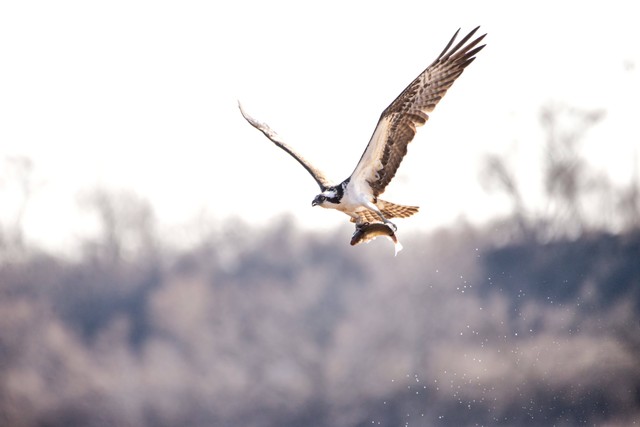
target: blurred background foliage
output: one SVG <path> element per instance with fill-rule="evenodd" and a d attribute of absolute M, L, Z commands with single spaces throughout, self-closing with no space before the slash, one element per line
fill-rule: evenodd
<path fill-rule="evenodd" d="M 0 230 L 0 426 L 216 426 L 515 425 L 631 425 L 640 419 L 640 196 L 637 171 L 628 186 L 617 186 L 590 168 L 580 149 L 581 138 L 604 114 L 555 105 L 545 108 L 539 117 L 547 139 L 540 143 L 546 154 L 542 176 L 545 199 L 543 205 L 531 205 L 508 156 L 489 155 L 479 176 L 489 192 L 500 193 L 512 203 L 512 213 L 479 227 L 464 223 L 430 232 L 401 233 L 406 249 L 395 259 L 390 244 L 382 240 L 353 248 L 347 244 L 351 230 L 346 226 L 326 233 L 303 230 L 287 217 L 265 229 L 231 219 L 222 224 L 205 217 L 184 233 L 195 236 L 188 245 L 178 245 L 155 224 L 153 208 L 139 195 L 100 189 L 79 196 L 79 206 L 95 218 L 99 233 L 83 242 L 81 256 L 71 257 L 46 252 L 23 238 L 22 218 L 38 185 L 30 159 L 5 158 L 0 190 L 17 189 L 22 198 Z"/>

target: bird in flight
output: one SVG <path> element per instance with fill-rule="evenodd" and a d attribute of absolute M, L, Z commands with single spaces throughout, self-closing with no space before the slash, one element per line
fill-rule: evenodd
<path fill-rule="evenodd" d="M 368 145 L 350 176 L 338 184 L 333 183 L 323 173 L 285 142 L 267 124 L 259 122 L 247 114 L 239 103 L 241 114 L 251 125 L 259 130 L 269 139 L 299 162 L 311 175 L 320 187 L 320 193 L 312 200 L 312 206 L 319 206 L 344 212 L 356 226 L 352 244 L 370 240 L 380 235 L 390 237 L 396 245 L 396 254 L 399 249 L 395 233 L 398 227 L 389 219 L 409 217 L 418 211 L 418 207 L 395 204 L 379 198 L 395 175 L 398 168 L 407 151 L 407 146 L 414 138 L 417 127 L 425 124 L 436 105 L 468 65 L 474 60 L 476 54 L 486 46 L 479 44 L 487 34 L 472 38 L 480 27 L 476 27 L 457 43 L 453 45 L 460 30 L 455 33 L 440 55 L 416 78 L 401 93 L 382 113 Z"/>

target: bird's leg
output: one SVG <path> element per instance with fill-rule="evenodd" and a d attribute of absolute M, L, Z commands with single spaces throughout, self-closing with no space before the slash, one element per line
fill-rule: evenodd
<path fill-rule="evenodd" d="M 382 218 L 384 223 L 392 228 L 394 232 L 397 231 L 397 227 L 394 223 L 387 219 L 383 216 L 381 214 L 381 218 Z"/>
<path fill-rule="evenodd" d="M 376 213 L 380 218 L 383 222 L 385 224 L 391 227 L 394 231 L 394 232 L 397 231 L 397 226 L 392 222 L 386 218 L 377 206 L 373 203 L 368 201 L 367 206 L 367 207 Z"/>

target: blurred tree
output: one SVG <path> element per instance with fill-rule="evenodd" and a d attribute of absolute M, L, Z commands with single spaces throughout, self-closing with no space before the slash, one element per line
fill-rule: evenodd
<path fill-rule="evenodd" d="M 163 265 L 150 270 L 144 249 L 132 251 L 128 238 L 136 223 L 120 205 L 130 199 L 110 192 L 95 201 L 114 229 L 96 238 L 111 238 L 125 262 L 106 266 L 91 259 L 68 260 L 31 257 L 20 263 L 0 266 L 0 425 L 24 426 L 181 425 L 301 426 L 361 426 L 373 424 L 422 426 L 443 425 L 630 425 L 639 415 L 640 366 L 639 277 L 640 238 L 632 236 L 595 235 L 569 242 L 537 244 L 530 242 L 494 250 L 488 248 L 493 231 L 459 226 L 429 234 L 417 231 L 405 239 L 411 250 L 394 259 L 384 241 L 351 249 L 341 232 L 302 232 L 286 220 L 264 229 L 245 224 L 239 233 L 211 235 L 214 244 L 160 258 Z M 231 265 L 216 255 L 219 246 L 234 246 Z"/>
<path fill-rule="evenodd" d="M 514 231 L 509 234 L 511 239 L 542 239 L 547 241 L 567 236 L 577 236 L 589 230 L 602 230 L 614 225 L 614 190 L 608 178 L 592 168 L 582 154 L 581 143 L 587 131 L 604 117 L 603 110 L 583 110 L 561 105 L 548 105 L 541 110 L 540 119 L 545 135 L 543 165 L 543 184 L 546 207 L 537 213 L 535 208 L 527 207 L 512 161 L 508 156 L 492 154 L 486 157 L 481 175 L 481 179 L 487 191 L 497 191 L 503 193 L 510 199 L 512 206 L 512 215 L 506 222 Z M 620 202 L 629 211 L 628 205 L 633 203 L 634 192 L 630 191 Z M 629 215 L 633 217 L 633 209 Z"/>
<path fill-rule="evenodd" d="M 515 174 L 510 168 L 509 163 L 505 157 L 501 157 L 495 154 L 491 154 L 486 157 L 484 163 L 484 167 L 481 173 L 481 180 L 486 190 L 503 192 L 510 200 L 512 205 L 512 214 L 516 229 L 514 233 L 519 238 L 527 239 L 531 237 L 532 230 L 527 215 L 526 209 L 520 189 Z"/>
<path fill-rule="evenodd" d="M 581 154 L 581 143 L 587 130 L 599 122 L 604 116 L 604 112 L 600 110 L 584 110 L 563 106 L 550 105 L 543 108 L 540 115 L 541 123 L 546 134 L 545 149 L 546 153 L 544 167 L 544 187 L 551 210 L 551 224 L 557 228 L 551 230 L 553 234 L 579 234 L 586 230 L 587 222 L 586 213 L 584 208 L 583 199 L 589 192 L 602 186 L 603 178 L 592 171 L 587 162 Z"/>
<path fill-rule="evenodd" d="M 4 224 L 0 224 L 0 252 L 4 258 L 21 257 L 25 255 L 24 220 L 28 205 L 36 191 L 42 186 L 42 182 L 36 176 L 32 160 L 26 156 L 4 157 L 2 170 L 0 174 L 0 190 L 2 191 Z"/>
<path fill-rule="evenodd" d="M 634 160 L 632 177 L 629 185 L 620 192 L 618 203 L 618 210 L 620 213 L 622 224 L 622 229 L 625 231 L 631 231 L 640 229 L 640 177 L 638 171 L 638 163 L 637 152 Z"/>
<path fill-rule="evenodd" d="M 97 240 L 88 244 L 86 249 L 93 248 L 92 253 L 100 260 L 108 264 L 118 263 L 128 259 L 140 260 L 140 255 L 153 258 L 156 254 L 157 246 L 157 240 L 155 228 L 155 217 L 152 209 L 148 201 L 130 192 L 116 192 L 101 188 L 80 197 L 80 204 L 97 216 L 100 236 Z"/>

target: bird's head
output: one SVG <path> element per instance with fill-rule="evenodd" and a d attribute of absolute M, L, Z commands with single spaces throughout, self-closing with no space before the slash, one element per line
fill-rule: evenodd
<path fill-rule="evenodd" d="M 312 202 L 312 206 L 321 206 L 325 207 L 329 203 L 339 203 L 339 200 L 337 200 L 337 193 L 335 189 L 326 189 L 315 197 Z"/>

